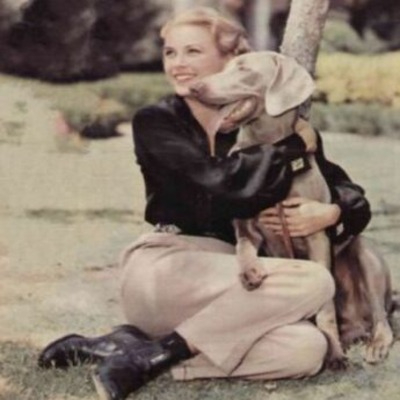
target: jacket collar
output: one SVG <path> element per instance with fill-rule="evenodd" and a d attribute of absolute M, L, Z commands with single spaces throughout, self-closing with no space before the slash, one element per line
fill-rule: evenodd
<path fill-rule="evenodd" d="M 203 128 L 194 116 L 191 111 L 189 107 L 182 97 L 177 95 L 171 95 L 168 99 L 171 103 L 173 107 L 175 113 L 180 120 L 183 121 L 193 129 L 194 128 L 199 133 L 201 133 L 202 138 L 205 142 L 208 149 L 208 145 L 206 139 L 206 133 Z M 227 154 L 232 146 L 236 143 L 238 133 L 239 129 L 235 130 L 235 131 L 228 133 L 217 132 L 216 139 L 216 152 L 217 156 L 223 156 Z"/>

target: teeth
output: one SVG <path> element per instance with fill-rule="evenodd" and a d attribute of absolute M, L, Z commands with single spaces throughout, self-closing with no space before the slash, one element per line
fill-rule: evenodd
<path fill-rule="evenodd" d="M 183 81 L 189 80 L 189 79 L 193 78 L 193 75 L 176 75 L 175 78 L 178 82 Z"/>

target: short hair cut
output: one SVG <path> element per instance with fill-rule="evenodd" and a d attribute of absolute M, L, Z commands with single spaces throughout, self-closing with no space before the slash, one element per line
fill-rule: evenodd
<path fill-rule="evenodd" d="M 182 25 L 190 25 L 204 27 L 210 31 L 221 54 L 225 55 L 229 54 L 236 55 L 242 54 L 251 51 L 246 32 L 242 25 L 232 19 L 226 17 L 214 9 L 207 7 L 195 7 L 175 15 L 161 28 L 160 35 L 163 41 L 171 27 Z"/>

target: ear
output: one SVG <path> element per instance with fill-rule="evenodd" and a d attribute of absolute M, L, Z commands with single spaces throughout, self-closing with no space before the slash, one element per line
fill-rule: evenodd
<path fill-rule="evenodd" d="M 217 36 L 216 38 L 220 51 L 224 54 L 233 52 L 234 49 L 238 46 L 240 38 L 240 35 L 236 32 L 227 30 L 223 30 L 221 29 L 217 32 Z"/>
<path fill-rule="evenodd" d="M 265 97 L 265 108 L 268 114 L 272 116 L 277 116 L 287 111 L 300 105 L 311 96 L 315 88 L 314 81 L 306 69 L 296 62 L 295 59 L 276 53 L 271 53 L 275 65 L 274 69 L 275 74 L 267 86 Z"/>
<path fill-rule="evenodd" d="M 232 23 L 223 19 L 219 19 L 216 24 L 214 28 L 214 33 L 216 42 L 220 51 L 224 54 L 230 53 L 234 55 L 238 55 L 247 52 L 251 50 L 250 46 L 247 40 L 247 36 L 245 32 L 242 28 L 238 26 L 232 25 Z"/>

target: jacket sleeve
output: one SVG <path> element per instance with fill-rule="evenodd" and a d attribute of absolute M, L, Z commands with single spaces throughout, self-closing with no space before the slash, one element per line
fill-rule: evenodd
<path fill-rule="evenodd" d="M 210 197 L 213 203 L 226 204 L 225 212 L 227 217 L 244 218 L 252 217 L 263 209 L 285 198 L 290 188 L 293 174 L 289 161 L 294 157 L 304 155 L 304 144 L 300 137 L 294 134 L 285 144 L 278 147 L 267 145 L 255 146 L 241 150 L 222 158 L 213 157 L 189 135 L 187 130 L 183 129 L 174 115 L 167 110 L 157 106 L 148 106 L 138 111 L 133 120 L 134 143 L 137 160 L 142 168 L 162 168 L 172 173 L 174 177 L 192 183 Z"/>
<path fill-rule="evenodd" d="M 363 231 L 369 222 L 371 218 L 370 204 L 366 198 L 364 189 L 352 181 L 345 171 L 339 166 L 327 160 L 324 153 L 322 141 L 320 135 L 318 135 L 318 149 L 315 155 L 318 163 L 331 191 L 332 198 L 332 202 L 338 205 L 341 210 L 341 216 L 337 224 L 328 230 L 329 235 L 334 243 L 338 244 L 343 242 L 352 236 L 357 235 Z"/>

